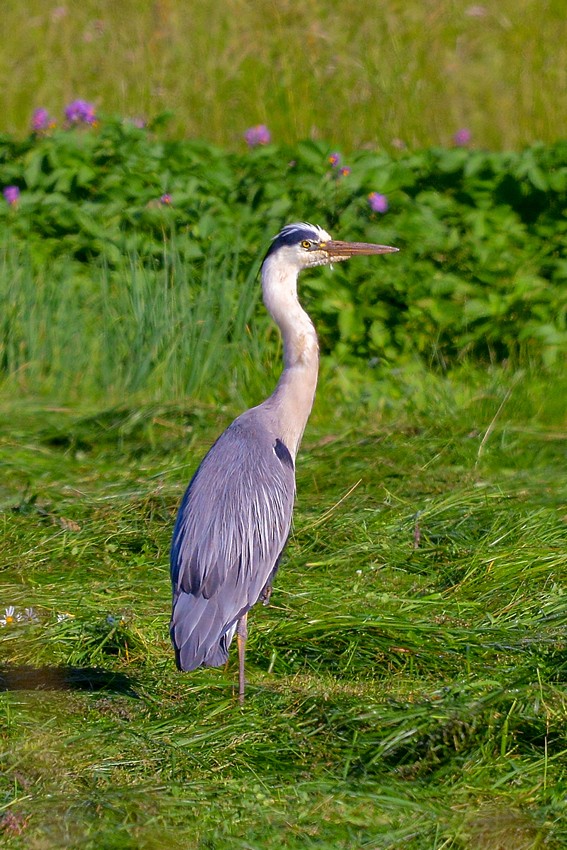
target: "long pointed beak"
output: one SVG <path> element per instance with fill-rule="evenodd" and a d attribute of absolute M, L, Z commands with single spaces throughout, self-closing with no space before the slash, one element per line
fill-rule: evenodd
<path fill-rule="evenodd" d="M 381 254 L 399 252 L 398 248 L 389 246 L 370 243 L 356 242 L 350 242 L 331 240 L 320 244 L 319 249 L 325 251 L 329 256 L 332 261 L 339 261 L 348 259 L 352 256 Z"/>

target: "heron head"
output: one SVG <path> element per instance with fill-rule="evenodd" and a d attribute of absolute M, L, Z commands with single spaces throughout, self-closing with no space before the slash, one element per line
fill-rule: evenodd
<path fill-rule="evenodd" d="M 337 241 L 332 239 L 329 233 L 318 226 L 305 223 L 295 223 L 285 226 L 273 240 L 265 259 L 277 255 L 281 261 L 294 266 L 299 270 L 315 266 L 326 265 L 346 260 L 353 256 L 379 254 L 398 252 L 398 248 L 382 245 L 369 243 Z"/>

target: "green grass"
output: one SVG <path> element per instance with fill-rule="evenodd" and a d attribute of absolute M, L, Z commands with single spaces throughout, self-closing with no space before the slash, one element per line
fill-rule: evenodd
<path fill-rule="evenodd" d="M 242 387 L 254 388 L 256 364 L 262 359 L 269 364 L 269 345 L 276 332 L 266 328 L 268 319 L 263 314 L 258 333 L 251 335 L 249 325 L 261 293 L 257 280 L 259 260 L 254 261 L 245 277 L 237 274 L 240 260 L 238 250 L 216 251 L 194 266 L 168 249 L 159 261 L 144 262 L 136 255 L 127 256 L 115 270 L 95 261 L 82 269 L 65 259 L 35 270 L 25 252 L 7 251 L 0 261 L 2 324 L 1 366 L 5 391 L 22 396 L 43 394 L 74 401 L 89 398 L 93 402 L 105 398 L 106 404 L 128 397 L 159 398 L 212 397 L 207 388 L 214 384 L 223 388 L 224 397 L 241 398 Z"/>
<path fill-rule="evenodd" d="M 559 850 L 567 845 L 566 635 L 566 378 L 562 366 L 561 155 L 529 151 L 509 167 L 476 151 L 423 152 L 412 167 L 432 180 L 416 198 L 395 162 L 368 150 L 449 144 L 458 127 L 471 128 L 474 148 L 495 150 L 563 137 L 566 99 L 567 35 L 563 3 L 503 0 L 497 7 L 452 3 L 193 3 L 175 1 L 60 4 L 5 3 L 0 98 L 3 131 L 27 134 L 33 108 L 45 105 L 57 119 L 75 96 L 93 100 L 103 117 L 101 131 L 54 134 L 17 149 L 5 139 L 4 181 L 23 188 L 20 206 L 3 208 L 0 424 L 0 618 L 9 605 L 23 618 L 0 626 L 0 843 L 8 849 L 277 850 Z M 280 365 L 275 331 L 262 312 L 256 317 L 259 254 L 283 217 L 297 218 L 302 210 L 344 230 L 381 241 L 389 227 L 408 262 L 376 288 L 362 266 L 348 270 L 348 285 L 362 284 L 359 305 L 338 269 L 327 290 L 315 275 L 303 293 L 324 310 L 316 316 L 325 352 L 319 394 L 298 464 L 298 500 L 293 533 L 269 608 L 259 607 L 250 616 L 247 702 L 238 707 L 235 667 L 177 674 L 167 633 L 169 599 L 168 550 L 177 504 L 200 457 L 233 415 L 269 393 Z M 117 130 L 103 115 L 150 118 L 172 109 L 171 136 L 200 137 L 236 150 L 248 125 L 266 122 L 279 146 L 240 157 L 233 169 L 218 151 L 167 143 L 152 131 Z M 451 327 L 452 316 L 486 319 L 486 348 L 498 369 L 471 365 L 476 352 L 455 343 L 459 356 L 449 363 L 428 328 Z M 370 316 L 381 361 L 387 358 L 385 296 L 406 291 L 402 279 L 426 288 L 400 307 L 404 357 L 391 369 L 363 349 Z M 352 176 L 340 184 L 329 177 L 327 150 L 351 151 Z M 390 193 L 391 217 L 370 219 L 365 195 L 376 188 Z M 337 323 L 341 340 L 362 335 L 356 360 L 325 346 Z M 286 144 L 310 138 L 330 145 L 299 145 L 281 159 Z M 459 274 L 465 297 L 445 304 Z M 416 351 L 436 364 L 437 374 L 416 363 Z M 100 173 L 87 157 L 103 143 Z M 174 192 L 171 209 L 158 203 L 162 191 Z M 532 338 L 547 340 L 544 357 Z"/>
<path fill-rule="evenodd" d="M 565 135 L 563 116 L 566 110 L 567 25 L 562 1 L 502 0 L 496 5 L 457 0 L 432 3 L 367 2 L 317 0 L 308 4 L 296 0 L 218 3 L 207 0 L 192 5 L 190 13 L 180 0 L 150 2 L 87 0 L 80 4 L 58 4 L 31 0 L 26 3 L 7 2 L 3 9 L 4 47 L 0 61 L 0 111 L 3 131 L 26 132 L 34 107 L 45 106 L 60 119 L 64 106 L 77 96 L 95 101 L 101 111 L 128 116 L 153 116 L 165 110 L 174 110 L 173 131 L 234 147 L 242 145 L 242 134 L 249 125 L 266 122 L 278 143 L 320 137 L 345 149 L 407 144 L 411 147 L 449 143 L 457 128 L 470 127 L 476 145 L 492 149 L 519 147 L 538 139 L 551 142 Z"/>
<path fill-rule="evenodd" d="M 298 465 L 298 501 L 294 530 L 269 608 L 254 609 L 251 618 L 247 703 L 241 711 L 235 695 L 236 667 L 178 675 L 167 638 L 169 591 L 167 560 L 172 523 L 181 491 L 204 450 L 233 413 L 193 406 L 136 404 L 106 411 L 4 400 L 0 408 L 2 606 L 33 607 L 40 622 L 0 626 L 2 665 L 0 813 L 5 846 L 11 848 L 377 848 L 500 850 L 565 847 L 566 729 L 565 464 L 564 375 L 487 374 L 471 369 L 452 380 L 425 374 L 401 375 L 385 388 L 392 405 L 366 411 L 343 400 L 336 408 L 324 380 Z"/>

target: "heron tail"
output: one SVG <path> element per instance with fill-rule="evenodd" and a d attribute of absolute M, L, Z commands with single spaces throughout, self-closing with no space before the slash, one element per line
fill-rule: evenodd
<path fill-rule="evenodd" d="M 222 666 L 228 659 L 229 647 L 236 629 L 236 623 L 227 626 L 217 606 L 211 605 L 211 600 L 203 597 L 181 592 L 174 600 L 170 629 L 170 635 L 174 649 L 177 668 L 182 671 L 191 671 L 201 666 Z"/>

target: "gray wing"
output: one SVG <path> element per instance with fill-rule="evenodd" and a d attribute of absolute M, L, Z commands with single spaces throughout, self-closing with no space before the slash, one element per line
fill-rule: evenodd
<path fill-rule="evenodd" d="M 201 665 L 218 666 L 225 662 L 237 622 L 256 602 L 276 571 L 278 559 L 285 545 L 290 530 L 295 490 L 294 466 L 291 454 L 281 440 L 255 419 L 255 410 L 237 419 L 220 437 L 203 460 L 185 493 L 174 530 L 171 553 L 171 574 L 173 589 L 173 605 L 170 633 L 176 653 L 177 666 L 183 670 L 191 670 Z"/>

